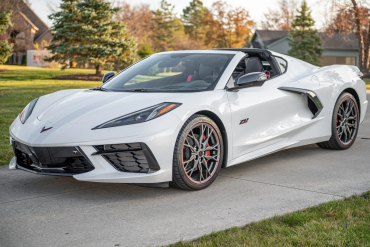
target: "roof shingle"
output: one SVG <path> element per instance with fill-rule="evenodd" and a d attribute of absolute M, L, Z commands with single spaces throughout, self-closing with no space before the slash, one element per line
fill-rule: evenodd
<path fill-rule="evenodd" d="M 349 34 L 343 33 L 334 33 L 318 32 L 323 44 L 322 48 L 328 50 L 359 50 L 358 40 L 357 36 L 353 33 Z M 256 30 L 256 32 L 262 41 L 265 47 L 272 43 L 277 41 L 288 36 L 288 31 L 263 30 Z"/>

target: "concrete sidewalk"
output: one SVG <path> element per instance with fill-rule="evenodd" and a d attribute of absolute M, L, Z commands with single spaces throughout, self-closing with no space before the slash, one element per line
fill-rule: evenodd
<path fill-rule="evenodd" d="M 173 189 L 156 189 L 120 184 L 106 184 L 79 182 L 71 178 L 44 176 L 36 175 L 21 171 L 10 171 L 7 166 L 0 167 L 0 246 L 149 246 L 164 245 L 201 236 L 210 232 L 246 224 L 279 214 L 283 214 L 332 200 L 340 199 L 370 190 L 370 109 L 368 109 L 367 116 L 360 129 L 356 142 L 351 149 L 344 151 L 323 150 L 313 145 L 287 150 L 240 165 L 221 170 L 220 174 L 213 185 L 202 191 L 190 192 Z"/>

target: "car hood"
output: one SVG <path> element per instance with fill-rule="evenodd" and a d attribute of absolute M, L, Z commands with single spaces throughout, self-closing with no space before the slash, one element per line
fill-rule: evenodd
<path fill-rule="evenodd" d="M 166 135 L 170 135 L 177 134 L 183 123 L 187 119 L 196 112 L 207 110 L 221 114 L 229 112 L 227 97 L 224 91 L 212 91 L 202 92 L 180 93 L 136 92 L 106 92 L 82 89 L 75 89 L 60 91 L 40 97 L 32 113 L 27 121 L 23 125 L 17 116 L 10 127 L 11 136 L 16 139 L 29 145 L 36 146 L 43 146 L 74 145 L 83 143 L 89 145 L 92 143 L 104 143 L 108 140 L 114 140 L 118 143 L 122 138 L 132 138 L 139 135 L 143 136 L 166 131 Z M 163 102 L 171 102 L 182 103 L 182 105 L 164 116 L 139 124 L 122 126 L 111 128 L 97 129 L 93 130 L 93 128 L 103 123 L 118 117 L 155 105 Z"/>
<path fill-rule="evenodd" d="M 77 124 L 88 123 L 93 125 L 97 125 L 123 115 L 157 104 L 164 102 L 172 102 L 176 99 L 176 94 L 166 93 L 134 92 L 106 92 L 90 90 L 85 90 L 76 92 L 62 98 L 51 104 L 44 102 L 47 106 L 42 107 L 43 109 L 36 113 L 38 121 L 53 123 L 59 122 Z"/>

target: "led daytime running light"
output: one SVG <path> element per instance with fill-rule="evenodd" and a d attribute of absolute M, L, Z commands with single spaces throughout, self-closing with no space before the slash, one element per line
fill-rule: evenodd
<path fill-rule="evenodd" d="M 160 104 L 149 107 L 123 116 L 116 118 L 97 126 L 92 130 L 97 129 L 98 129 L 114 127 L 127 125 L 136 124 L 149 121 L 166 114 L 167 113 L 175 109 L 181 105 L 181 103 L 173 103 L 165 102 Z"/>

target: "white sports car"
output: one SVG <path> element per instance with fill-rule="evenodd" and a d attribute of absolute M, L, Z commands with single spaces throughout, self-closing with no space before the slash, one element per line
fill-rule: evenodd
<path fill-rule="evenodd" d="M 10 169 L 19 169 L 38 174 L 69 176 L 81 181 L 136 184 L 158 186 L 172 185 L 184 190 L 198 190 L 207 187 L 215 180 L 220 169 L 242 163 L 284 149 L 315 143 L 321 148 L 342 150 L 350 147 L 355 141 L 359 126 L 364 119 L 367 105 L 365 84 L 357 67 L 345 65 L 317 67 L 285 55 L 259 49 L 218 49 L 202 51 L 184 51 L 164 52 L 149 56 L 115 75 L 110 71 L 103 76 L 103 83 L 99 88 L 63 90 L 35 99 L 29 103 L 10 126 L 11 143 L 15 156 L 10 163 Z"/>

